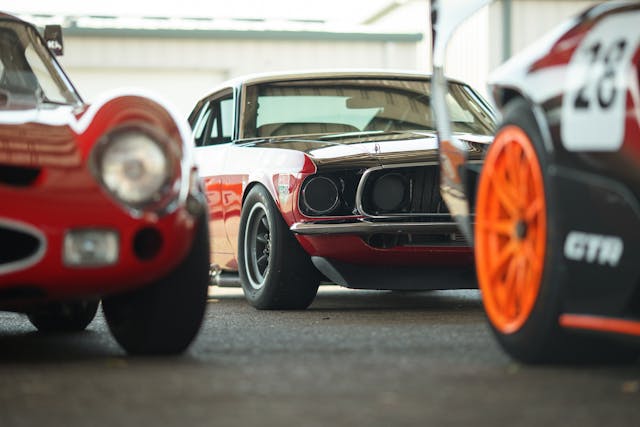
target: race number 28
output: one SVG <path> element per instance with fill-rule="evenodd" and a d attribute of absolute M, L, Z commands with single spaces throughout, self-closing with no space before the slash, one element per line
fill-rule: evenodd
<path fill-rule="evenodd" d="M 565 95 L 563 99 L 561 129 L 563 145 L 570 151 L 616 151 L 623 143 L 624 135 L 626 100 L 626 92 L 629 87 L 629 72 L 632 57 L 640 41 L 640 12 L 623 15 L 613 15 L 596 24 L 584 38 L 574 53 L 567 68 Z"/>
<path fill-rule="evenodd" d="M 575 98 L 574 105 L 574 109 L 587 109 L 592 107 L 592 102 L 597 100 L 598 106 L 602 109 L 606 109 L 610 108 L 617 93 L 617 89 L 615 85 L 615 73 L 620 61 L 622 60 L 624 51 L 627 44 L 627 40 L 618 40 L 613 42 L 610 46 L 605 46 L 599 41 L 592 45 L 588 50 L 589 54 L 592 58 L 590 62 L 592 66 L 591 78 L 579 89 Z M 601 66 L 597 63 L 602 62 Z"/>

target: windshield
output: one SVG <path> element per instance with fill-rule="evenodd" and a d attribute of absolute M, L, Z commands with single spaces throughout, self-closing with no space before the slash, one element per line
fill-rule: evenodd
<path fill-rule="evenodd" d="M 51 55 L 43 40 L 34 28 L 23 23 L 10 20 L 0 20 L 0 109 L 14 109 L 27 108 L 39 103 L 72 104 L 80 103 L 80 99 L 73 87 Z"/>
<path fill-rule="evenodd" d="M 247 87 L 243 128 L 245 138 L 295 135 L 359 132 L 386 132 L 411 130 L 426 131 L 435 131 L 435 123 L 430 104 L 430 81 L 424 80 L 375 79 L 334 79 L 328 80 L 306 80 L 272 83 Z M 451 82 L 447 100 L 453 113 L 454 129 L 459 132 L 487 135 L 493 135 L 495 125 L 493 115 L 488 108 L 468 86 Z"/>

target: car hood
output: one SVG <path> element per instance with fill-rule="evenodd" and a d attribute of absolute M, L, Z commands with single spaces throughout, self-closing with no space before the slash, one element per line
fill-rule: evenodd
<path fill-rule="evenodd" d="M 405 163 L 434 162 L 438 161 L 437 139 L 435 132 L 423 131 L 395 131 L 393 132 L 368 132 L 333 135 L 316 135 L 305 137 L 281 137 L 258 141 L 251 143 L 257 147 L 286 149 L 300 151 L 308 155 L 318 167 L 351 164 L 364 167 Z M 464 133 L 455 134 L 471 150 L 470 158 L 481 158 L 487 146 L 494 137 Z"/>
<path fill-rule="evenodd" d="M 72 107 L 59 106 L 54 108 L 36 109 L 29 109 L 0 112 L 0 165 L 18 167 L 76 167 L 81 164 L 81 157 L 75 134 L 69 125 L 75 120 Z"/>

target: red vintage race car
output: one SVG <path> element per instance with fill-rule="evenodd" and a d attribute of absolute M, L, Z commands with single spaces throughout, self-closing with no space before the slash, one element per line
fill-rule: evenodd
<path fill-rule="evenodd" d="M 137 95 L 111 95 L 89 105 L 83 102 L 34 26 L 6 14 L 0 14 L 0 203 L 0 309 L 27 313 L 29 319 L 40 331 L 74 331 L 84 329 L 93 318 L 101 299 L 105 318 L 113 335 L 128 353 L 175 353 L 184 350 L 196 335 L 203 317 L 208 283 L 209 240 L 206 204 L 193 160 L 189 128 L 154 99 Z M 61 48 L 61 39 L 53 39 L 52 48 Z"/>
<path fill-rule="evenodd" d="M 225 282 L 238 273 L 248 302 L 260 309 L 305 308 L 314 300 L 320 281 L 327 280 L 350 288 L 408 290 L 476 287 L 471 250 L 452 220 L 438 193 L 438 164 L 434 122 L 429 102 L 431 81 L 425 74 L 372 71 L 322 71 L 251 76 L 225 83 L 197 104 L 190 117 L 196 140 L 196 158 L 205 183 L 211 217 L 210 228 L 213 238 L 212 263 L 217 282 Z M 451 81 L 447 102 L 455 112 L 454 131 L 480 159 L 494 132 L 494 114 L 484 100 L 467 84 Z"/>
<path fill-rule="evenodd" d="M 443 62 L 445 42 L 457 23 L 485 0 L 432 3 L 436 41 L 434 48 L 434 106 L 438 113 L 438 125 L 443 162 L 456 162 L 461 166 L 452 173 L 443 174 L 442 190 L 462 227 L 474 241 L 479 284 L 490 325 L 503 348 L 515 358 L 530 363 L 566 361 L 635 360 L 640 353 L 640 270 L 636 259 L 640 246 L 640 31 L 640 4 L 636 2 L 608 2 L 594 7 L 567 22 L 496 70 L 490 80 L 491 96 L 503 115 L 494 141 L 487 153 L 477 189 L 465 185 L 477 171 L 467 166 L 469 155 L 448 128 Z"/>

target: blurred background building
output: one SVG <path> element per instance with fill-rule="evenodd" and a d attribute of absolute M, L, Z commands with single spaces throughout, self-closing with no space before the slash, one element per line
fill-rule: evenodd
<path fill-rule="evenodd" d="M 374 68 L 431 71 L 430 50 L 429 0 L 324 0 L 320 2 L 296 0 L 236 0 L 232 2 L 217 0 L 187 0 L 155 3 L 112 0 L 105 2 L 78 2 L 74 0 L 21 0 L 3 4 L 0 9 L 41 25 L 56 23 L 63 25 L 65 54 L 60 60 L 83 97 L 90 102 L 103 91 L 119 87 L 139 87 L 156 92 L 175 105 L 185 117 L 195 102 L 223 80 L 244 74 L 284 70 L 327 68 Z M 462 27 L 450 44 L 447 71 L 450 76 L 466 81 L 484 93 L 488 72 L 566 18 L 597 2 L 580 0 L 502 0 L 480 11 Z"/>

